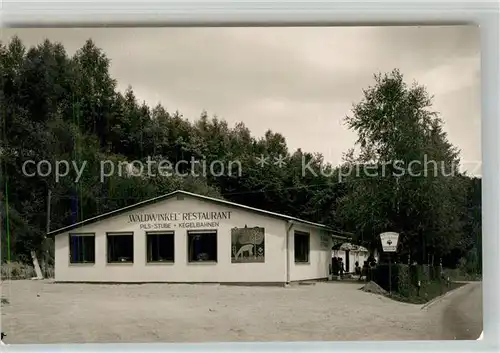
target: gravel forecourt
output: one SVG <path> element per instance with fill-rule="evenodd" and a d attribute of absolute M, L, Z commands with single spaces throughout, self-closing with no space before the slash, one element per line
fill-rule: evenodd
<path fill-rule="evenodd" d="M 329 341 L 362 340 L 406 340 L 439 339 L 441 316 L 439 310 L 421 310 L 421 305 L 405 304 L 359 290 L 362 284 L 328 282 L 311 285 L 299 285 L 286 288 L 272 287 L 172 284 L 109 285 L 87 284 L 57 284 L 47 280 L 29 281 L 3 281 L 1 294 L 11 302 L 2 306 L 2 331 L 8 334 L 4 343 L 119 343 L 174 342 L 252 341 L 302 341 L 325 340 Z"/>

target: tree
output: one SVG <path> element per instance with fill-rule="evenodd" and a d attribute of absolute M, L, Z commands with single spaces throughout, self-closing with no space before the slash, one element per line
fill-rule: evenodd
<path fill-rule="evenodd" d="M 408 88 L 399 72 L 376 76 L 376 85 L 365 90 L 365 98 L 353 108 L 353 114 L 345 120 L 348 126 L 358 133 L 357 154 L 347 152 L 345 163 L 337 167 L 325 162 L 322 154 L 289 150 L 284 136 L 275 131 L 268 131 L 262 136 L 254 136 L 243 122 L 231 127 L 222 119 L 204 112 L 193 123 L 177 111 L 168 112 L 162 105 L 151 107 L 138 101 L 131 86 L 124 92 L 117 92 L 115 81 L 109 71 L 110 59 L 89 39 L 73 57 L 69 57 L 61 44 L 48 41 L 27 49 L 18 38 L 14 37 L 7 43 L 0 43 L 0 73 L 2 78 L 0 135 L 1 189 L 8 204 L 2 204 L 2 246 L 6 245 L 6 226 L 10 227 L 10 243 L 12 260 L 31 261 L 30 252 L 43 253 L 46 246 L 45 232 L 49 218 L 51 230 L 179 189 L 228 200 L 325 224 L 334 228 L 356 232 L 360 241 L 375 246 L 379 244 L 376 237 L 382 230 L 393 229 L 401 232 L 404 251 L 424 262 L 428 252 L 440 256 L 452 252 L 445 260 L 450 262 L 480 248 L 480 183 L 458 173 L 458 152 L 448 141 L 438 114 L 431 111 L 431 100 L 424 88 L 415 84 Z M 26 160 L 55 162 L 64 160 L 86 165 L 77 183 L 75 168 L 57 182 L 53 174 L 28 176 L 23 173 L 23 164 Z M 153 175 L 134 176 L 129 173 L 118 174 L 118 163 L 146 162 L 148 157 L 157 162 L 166 160 L 173 164 L 184 161 L 179 171 L 188 175 L 161 176 L 153 166 Z M 399 171 L 392 161 L 424 161 L 426 157 L 444 163 L 422 167 L 428 176 L 393 175 Z M 238 169 L 221 176 L 203 175 L 199 166 L 191 173 L 191 159 L 205 162 L 208 168 L 214 160 Z M 115 173 L 101 181 L 100 162 L 106 160 L 115 165 Z M 369 168 L 378 173 L 374 178 L 358 171 Z M 265 167 L 259 166 L 256 156 L 268 158 Z M 280 155 L 284 164 L 278 166 L 274 162 Z M 52 212 L 47 215 L 48 201 Z M 441 164 L 447 173 L 440 172 Z"/>
<path fill-rule="evenodd" d="M 397 69 L 390 73 L 375 75 L 375 85 L 364 90 L 364 98 L 353 107 L 352 115 L 345 118 L 347 126 L 358 133 L 357 146 L 360 150 L 356 156 L 352 150 L 346 156 L 343 173 L 349 175 L 346 179 L 348 193 L 339 200 L 340 221 L 354 228 L 360 240 L 373 248 L 381 246 L 377 235 L 384 231 L 395 231 L 399 233 L 402 253 L 411 256 L 421 262 L 426 262 L 429 254 L 439 257 L 446 255 L 461 242 L 463 224 L 460 218 L 460 211 L 464 206 L 465 198 L 460 180 L 458 152 L 447 139 L 438 113 L 432 111 L 432 99 L 424 87 L 415 83 L 409 87 L 404 81 L 403 76 Z"/>

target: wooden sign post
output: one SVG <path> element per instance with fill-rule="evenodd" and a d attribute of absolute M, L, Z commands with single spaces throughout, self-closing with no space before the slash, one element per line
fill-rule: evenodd
<path fill-rule="evenodd" d="M 388 253 L 389 257 L 389 294 L 393 293 L 392 292 L 392 268 L 391 253 L 396 252 L 399 238 L 399 234 L 394 232 L 386 232 L 380 234 L 381 243 L 383 251 Z"/>

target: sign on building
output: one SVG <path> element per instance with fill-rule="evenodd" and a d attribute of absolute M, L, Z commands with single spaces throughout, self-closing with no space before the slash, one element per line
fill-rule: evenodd
<path fill-rule="evenodd" d="M 383 251 L 386 252 L 396 252 L 398 243 L 399 235 L 398 233 L 392 232 L 385 232 L 380 234 L 381 243 Z"/>
<path fill-rule="evenodd" d="M 321 249 L 326 250 L 332 249 L 330 243 L 331 237 L 327 234 L 321 234 L 320 239 L 320 245 Z"/>
<path fill-rule="evenodd" d="M 232 242 L 231 263 L 242 263 L 265 262 L 265 229 L 262 227 L 249 227 L 245 226 L 244 228 L 235 228 L 231 229 L 231 240 Z"/>
<path fill-rule="evenodd" d="M 129 223 L 139 223 L 140 229 L 149 230 L 165 230 L 178 228 L 179 229 L 208 228 L 218 228 L 220 224 L 220 221 L 229 220 L 231 219 L 231 211 L 226 211 L 222 212 L 182 212 L 162 213 L 147 213 L 130 214 L 128 215 Z"/>

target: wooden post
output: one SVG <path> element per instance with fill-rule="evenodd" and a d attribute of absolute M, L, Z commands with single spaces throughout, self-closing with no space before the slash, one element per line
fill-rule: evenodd
<path fill-rule="evenodd" d="M 1 239 L 2 235 L 2 217 L 1 208 L 0 211 L 0 264 L 2 260 L 3 262 L 2 253 Z M 1 199 L 1 195 L 0 197 L 0 207 L 2 202 Z"/>
<path fill-rule="evenodd" d="M 411 269 L 411 260 L 410 251 L 408 254 L 408 295 L 410 295 L 412 287 Z"/>
<path fill-rule="evenodd" d="M 389 259 L 389 294 L 393 293 L 392 292 L 392 270 L 391 255 L 392 254 L 388 253 Z"/>
<path fill-rule="evenodd" d="M 48 189 L 47 199 L 47 203 L 46 228 L 46 232 L 49 233 L 50 231 L 50 225 L 51 207 L 51 191 L 52 190 Z"/>
<path fill-rule="evenodd" d="M 31 251 L 31 255 L 35 272 L 36 274 L 36 279 L 43 279 L 43 275 L 41 270 L 40 267 L 35 251 Z"/>
<path fill-rule="evenodd" d="M 47 235 L 50 231 L 51 213 L 51 190 L 49 187 L 47 195 L 47 205 L 46 226 L 46 231 Z M 47 245 L 47 236 L 44 237 L 44 242 L 43 247 L 44 249 L 42 259 L 41 259 L 43 271 L 44 275 L 47 274 L 47 260 L 49 256 L 49 251 L 50 250 L 46 249 Z"/>

